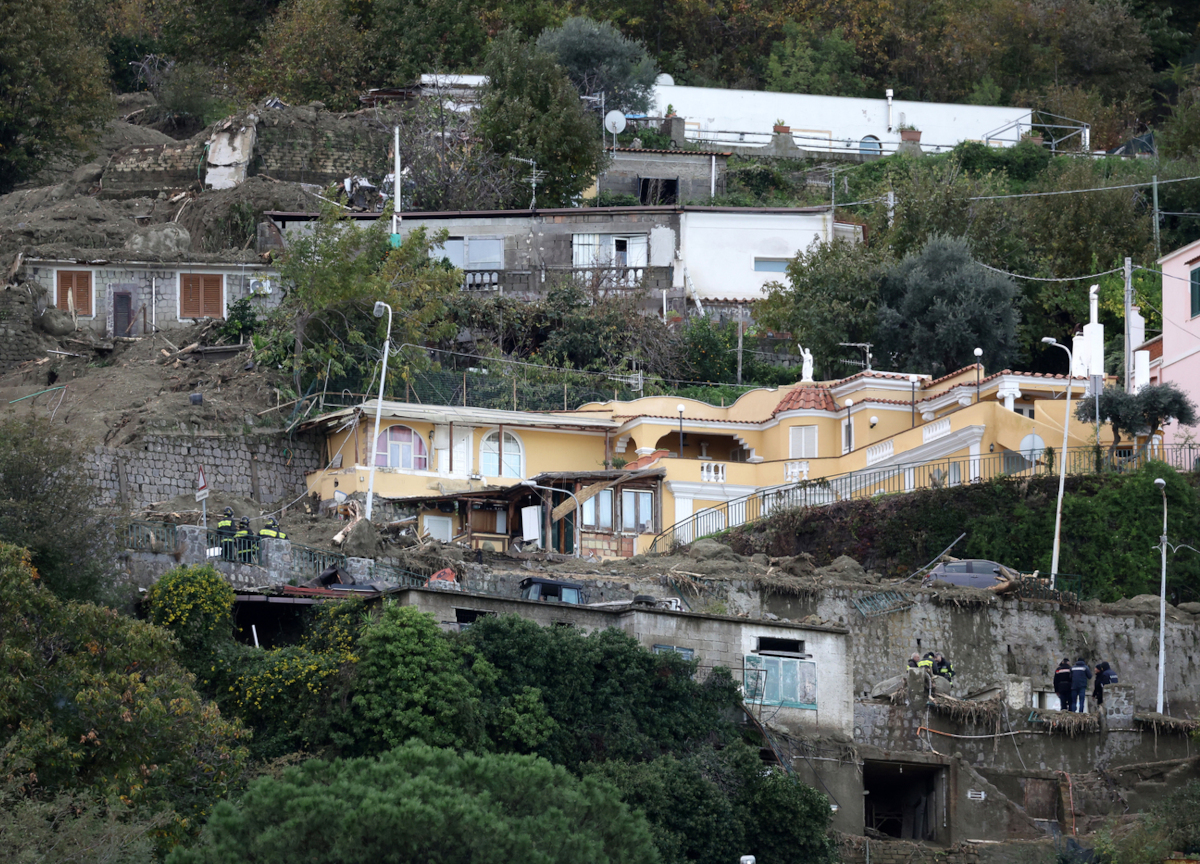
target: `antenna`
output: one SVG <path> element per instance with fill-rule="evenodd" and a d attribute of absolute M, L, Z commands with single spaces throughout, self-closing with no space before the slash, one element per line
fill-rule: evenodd
<path fill-rule="evenodd" d="M 873 343 L 856 343 L 837 343 L 841 347 L 853 347 L 861 349 L 864 353 L 865 360 L 849 360 L 845 359 L 841 360 L 842 363 L 871 371 L 872 354 L 870 349 L 873 347 Z"/>
<path fill-rule="evenodd" d="M 547 172 L 538 170 L 536 160 L 526 159 L 510 155 L 508 158 L 531 166 L 529 178 L 532 194 L 530 207 L 531 211 L 536 209 L 536 189 L 539 181 L 545 178 Z"/>
<path fill-rule="evenodd" d="M 616 136 L 625 129 L 627 124 L 625 116 L 623 112 L 619 110 L 613 110 L 606 113 L 604 120 L 604 128 L 614 135 L 614 150 L 616 147 Z"/>

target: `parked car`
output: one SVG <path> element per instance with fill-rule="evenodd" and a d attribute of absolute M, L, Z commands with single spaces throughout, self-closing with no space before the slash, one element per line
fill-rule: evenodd
<path fill-rule="evenodd" d="M 984 559 L 964 559 L 962 560 L 939 563 L 926 574 L 922 581 L 922 587 L 928 587 L 938 581 L 953 585 L 987 589 L 1018 576 L 1018 572 L 996 562 Z"/>

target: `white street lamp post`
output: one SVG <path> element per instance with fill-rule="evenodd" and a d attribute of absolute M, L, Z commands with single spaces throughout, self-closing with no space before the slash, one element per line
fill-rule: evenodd
<path fill-rule="evenodd" d="M 541 485 L 531 480 L 522 480 L 521 485 L 533 488 L 554 492 L 561 492 L 566 494 L 576 501 L 576 510 L 574 522 L 574 557 L 581 558 L 581 529 L 582 507 L 580 502 L 576 495 L 568 490 L 560 488 Z M 553 505 L 553 500 L 551 497 L 551 505 Z"/>
<path fill-rule="evenodd" d="M 369 522 L 372 516 L 373 502 L 373 487 L 377 457 L 376 456 L 381 416 L 382 403 L 384 398 L 388 357 L 390 352 L 390 331 L 392 324 L 392 309 L 390 305 L 381 301 L 377 301 L 374 306 L 373 315 L 378 318 L 382 318 L 385 308 L 388 316 L 387 329 L 383 349 L 380 383 L 370 455 L 370 465 L 368 486 L 366 502 L 366 518 Z"/>
<path fill-rule="evenodd" d="M 1163 528 L 1160 540 L 1161 552 L 1161 579 L 1159 645 L 1158 674 L 1157 703 L 1156 711 L 1161 715 L 1164 710 L 1165 641 L 1165 614 L 1167 585 L 1166 580 L 1167 538 L 1167 500 L 1165 492 L 1166 482 L 1161 478 L 1157 478 L 1154 482 L 1162 494 L 1163 502 Z"/>
<path fill-rule="evenodd" d="M 1059 565 L 1060 555 L 1061 521 L 1065 482 L 1065 472 L 1068 444 L 1068 433 L 1070 417 L 1070 403 L 1073 367 L 1073 358 L 1071 350 L 1052 337 L 1042 337 L 1042 343 L 1058 347 L 1065 351 L 1068 357 L 1068 372 L 1066 378 L 1066 397 L 1062 448 L 1059 455 L 1059 484 L 1056 509 L 1055 528 L 1053 545 L 1050 588 L 1055 589 Z"/>

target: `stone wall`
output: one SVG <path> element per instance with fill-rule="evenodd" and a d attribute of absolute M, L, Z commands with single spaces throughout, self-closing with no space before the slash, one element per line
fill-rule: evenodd
<path fill-rule="evenodd" d="M 391 136 L 381 128 L 372 127 L 364 118 L 345 119 L 334 123 L 331 115 L 322 113 L 318 116 L 312 109 L 296 108 L 286 116 L 266 110 L 258 123 L 254 154 L 250 169 L 250 174 L 264 174 L 279 180 L 327 185 L 340 182 L 350 175 L 364 175 L 376 181 L 391 169 L 388 155 Z M 310 122 L 289 122 L 292 114 L 300 115 L 312 110 Z"/>
<path fill-rule="evenodd" d="M 167 144 L 124 147 L 112 156 L 102 175 L 101 184 L 101 197 L 123 198 L 169 190 L 186 188 L 204 176 L 199 172 L 205 149 L 205 141 L 195 139 L 174 145 Z"/>
<path fill-rule="evenodd" d="M 9 368 L 17 364 L 36 357 L 41 353 L 38 339 L 32 325 L 34 302 L 28 291 L 18 287 L 11 287 L 0 290 L 0 370 Z"/>
<path fill-rule="evenodd" d="M 315 440 L 299 438 L 291 441 L 265 436 L 190 436 L 148 435 L 140 441 L 138 449 L 95 447 L 89 455 L 90 466 L 95 473 L 104 504 L 124 503 L 129 507 L 137 507 L 195 492 L 198 466 L 203 466 L 210 489 L 229 493 L 266 503 L 300 496 L 305 491 L 305 473 L 321 468 L 319 444 Z"/>

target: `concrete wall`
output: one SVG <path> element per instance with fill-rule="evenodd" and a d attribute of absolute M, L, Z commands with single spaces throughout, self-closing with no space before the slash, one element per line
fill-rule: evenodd
<path fill-rule="evenodd" d="M 901 612 L 866 618 L 852 605 L 851 598 L 869 593 L 863 590 L 830 588 L 814 601 L 775 596 L 764 598 L 763 609 L 797 621 L 812 613 L 825 620 L 845 623 L 852 630 L 853 683 L 856 696 L 862 697 L 877 683 L 903 671 L 910 653 L 940 650 L 952 660 L 956 671 L 952 695 L 961 696 L 988 686 L 1004 687 L 1009 675 L 1029 677 L 1042 689 L 1050 690 L 1054 667 L 1064 657 L 1086 657 L 1093 665 L 1105 659 L 1119 672 L 1121 683 L 1133 686 L 1132 703 L 1137 711 L 1152 710 L 1156 702 L 1157 614 L 1114 614 L 1097 611 L 1091 614 L 1059 610 L 1051 603 L 1006 599 L 987 609 L 961 608 L 952 604 L 939 605 L 932 590 L 908 590 L 916 605 Z M 1166 630 L 1167 665 L 1164 691 L 1171 714 L 1195 716 L 1200 709 L 1200 669 L 1194 661 L 1200 647 L 1200 630 L 1193 617 L 1172 607 Z"/>
<path fill-rule="evenodd" d="M 195 492 L 198 466 L 203 466 L 210 489 L 231 493 L 266 503 L 301 495 L 305 489 L 305 473 L 322 467 L 318 445 L 311 440 L 298 438 L 289 442 L 273 436 L 220 436 L 215 434 L 208 437 L 149 435 L 140 441 L 140 449 L 96 447 L 88 454 L 89 467 L 95 472 L 103 504 L 114 504 L 124 499 L 127 506 L 142 506 Z"/>
<path fill-rule="evenodd" d="M 1197 266 L 1195 259 L 1200 253 L 1200 243 L 1193 243 L 1167 254 L 1160 261 L 1164 273 L 1162 306 L 1164 318 L 1172 322 L 1172 326 L 1165 327 L 1162 336 L 1162 365 L 1160 373 L 1161 381 L 1173 383 L 1190 396 L 1193 401 L 1200 401 L 1200 351 L 1196 350 L 1200 342 L 1200 316 L 1193 317 L 1191 306 L 1191 273 Z M 1186 427 L 1173 420 L 1164 426 L 1164 439 L 1167 444 L 1190 443 L 1197 435 L 1197 427 Z"/>
<path fill-rule="evenodd" d="M 270 294 L 252 291 L 251 284 L 254 280 L 270 279 L 273 275 L 259 266 L 250 265 L 198 263 L 124 264 L 112 263 L 101 266 L 63 262 L 32 262 L 26 265 L 26 277 L 46 289 L 48 302 L 54 306 L 57 302 L 57 270 L 86 271 L 91 273 L 93 316 L 79 316 L 79 328 L 106 335 L 126 335 L 113 333 L 114 293 L 130 294 L 134 324 L 127 335 L 138 337 L 155 329 L 162 331 L 191 326 L 197 319 L 181 317 L 180 277 L 184 274 L 220 274 L 223 280 L 223 318 L 233 303 L 244 297 L 253 296 L 255 305 L 264 311 L 278 306 L 283 294 L 276 288 Z"/>
<path fill-rule="evenodd" d="M 34 302 L 29 292 L 23 288 L 7 287 L 0 291 L 0 370 L 6 369 L 17 364 L 36 357 L 40 354 L 38 336 L 32 325 Z"/>
<path fill-rule="evenodd" d="M 611 164 L 601 177 L 601 188 L 606 192 L 640 196 L 640 178 L 679 179 L 678 203 L 708 200 L 715 182 L 715 195 L 723 195 L 726 190 L 726 159 L 724 155 L 700 153 L 667 153 L 645 150 L 617 149 Z"/>

